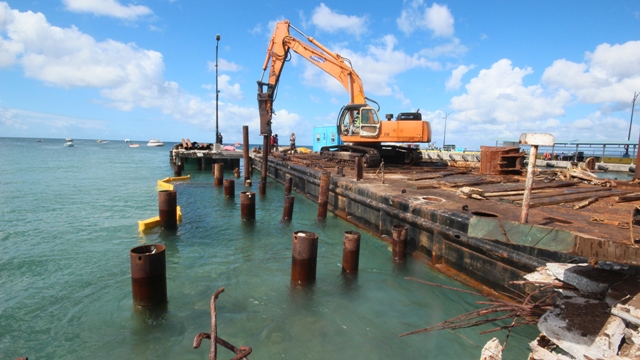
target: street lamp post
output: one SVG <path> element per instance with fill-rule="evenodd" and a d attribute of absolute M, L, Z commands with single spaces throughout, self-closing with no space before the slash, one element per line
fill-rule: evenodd
<path fill-rule="evenodd" d="M 444 117 L 443 118 L 445 121 L 444 132 L 443 139 L 442 149 L 443 147 L 443 151 L 446 144 L 446 127 L 448 115 L 452 113 L 453 111 L 446 113 Z"/>
<path fill-rule="evenodd" d="M 216 144 L 221 144 L 220 139 L 220 135 L 218 125 L 218 100 L 219 96 L 218 83 L 218 45 L 220 40 L 220 36 L 218 33 L 216 36 L 216 61 L 215 65 L 216 71 L 216 141 L 215 139 Z"/>

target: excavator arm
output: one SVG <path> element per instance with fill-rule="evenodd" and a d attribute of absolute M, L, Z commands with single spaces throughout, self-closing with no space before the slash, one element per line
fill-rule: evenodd
<path fill-rule="evenodd" d="M 287 19 L 277 24 L 268 46 L 266 58 L 263 67 L 262 77 L 258 84 L 258 99 L 260 115 L 260 129 L 261 135 L 271 135 L 271 120 L 273 112 L 273 103 L 280 76 L 291 49 L 292 50 L 323 70 L 340 82 L 350 95 L 350 104 L 367 104 L 361 79 L 351 66 L 347 59 L 329 50 L 311 37 L 307 36 L 290 24 Z M 309 43 L 304 42 L 290 35 L 290 27 L 302 35 Z M 268 81 L 263 81 L 268 68 Z"/>

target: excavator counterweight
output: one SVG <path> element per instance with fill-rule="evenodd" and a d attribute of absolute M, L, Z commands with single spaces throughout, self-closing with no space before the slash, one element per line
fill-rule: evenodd
<path fill-rule="evenodd" d="M 415 147 L 403 145 L 401 143 L 431 142 L 430 123 L 422 120 L 419 113 L 402 113 L 392 122 L 393 115 L 387 115 L 386 121 L 379 119 L 378 111 L 369 105 L 368 101 L 376 103 L 365 96 L 362 81 L 351 65 L 349 60 L 331 51 L 314 39 L 305 35 L 290 24 L 288 19 L 277 23 L 268 47 L 262 77 L 258 82 L 258 100 L 260 116 L 260 135 L 271 135 L 274 96 L 285 61 L 292 50 L 320 68 L 340 82 L 349 94 L 350 100 L 340 113 L 337 120 L 337 131 L 345 145 L 321 148 L 321 153 L 325 158 L 338 161 L 352 161 L 357 157 L 362 156 L 369 167 L 377 166 L 383 160 L 388 163 L 417 164 L 421 158 L 421 152 Z M 308 42 L 298 39 L 290 34 L 290 27 L 302 35 Z M 263 81 L 268 68 L 268 79 Z"/>

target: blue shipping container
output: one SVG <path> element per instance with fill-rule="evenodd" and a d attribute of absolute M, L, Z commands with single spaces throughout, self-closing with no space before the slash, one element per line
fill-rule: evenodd
<path fill-rule="evenodd" d="M 326 126 L 314 127 L 314 133 L 313 152 L 319 152 L 322 147 L 325 146 L 342 145 L 343 143 L 337 132 L 337 126 L 334 125 L 330 126 Z"/>

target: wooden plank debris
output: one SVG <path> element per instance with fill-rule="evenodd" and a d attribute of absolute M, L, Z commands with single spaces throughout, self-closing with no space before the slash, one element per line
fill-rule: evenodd
<path fill-rule="evenodd" d="M 516 182 L 510 181 L 507 183 L 493 184 L 483 185 L 478 187 L 485 191 L 485 195 L 491 193 L 495 192 L 514 191 L 524 191 L 525 183 L 523 182 Z M 534 182 L 531 189 L 546 189 L 562 187 L 568 187 L 578 185 L 579 183 L 572 181 L 554 181 L 550 182 Z"/>
<path fill-rule="evenodd" d="M 618 197 L 615 199 L 617 203 L 626 202 L 628 202 L 640 200 L 640 193 L 633 193 L 631 194 L 623 195 Z"/>
<path fill-rule="evenodd" d="M 561 189 L 551 189 L 547 191 L 540 191 L 531 195 L 531 199 L 541 198 L 545 198 L 557 196 L 571 195 L 575 194 L 592 193 L 598 193 L 603 192 L 607 192 L 612 190 L 611 188 L 601 187 L 579 187 L 581 188 Z M 505 200 L 512 200 L 517 201 L 522 199 L 521 193 L 520 196 L 516 195 L 501 197 Z"/>
<path fill-rule="evenodd" d="M 587 206 L 596 202 L 599 198 L 598 196 L 595 196 L 579 203 L 574 205 L 573 208 L 576 209 L 581 209 Z"/>
<path fill-rule="evenodd" d="M 441 178 L 449 176 L 463 174 L 468 173 L 468 171 L 441 171 L 443 172 L 428 173 L 420 174 L 416 174 L 407 178 L 407 181 L 415 181 L 428 180 L 437 178 Z"/>
<path fill-rule="evenodd" d="M 533 199 L 530 205 L 531 207 L 535 207 L 553 205 L 568 203 L 585 200 L 594 196 L 594 192 L 588 192 L 586 193 L 579 193 L 567 195 L 555 196 Z M 624 194 L 627 192 L 623 191 L 615 191 L 602 191 L 597 193 L 598 198 L 602 198 Z M 514 201 L 513 204 L 521 207 L 522 201 Z"/>

